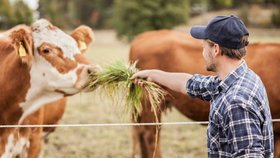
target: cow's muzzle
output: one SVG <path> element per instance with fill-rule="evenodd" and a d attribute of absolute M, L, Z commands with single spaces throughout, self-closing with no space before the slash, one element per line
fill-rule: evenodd
<path fill-rule="evenodd" d="M 88 86 L 91 81 L 90 75 L 94 73 L 99 72 L 102 70 L 100 66 L 98 65 L 86 65 L 81 68 L 77 70 L 77 72 L 78 78 L 76 83 L 75 84 L 75 88 L 79 89 L 83 91 L 87 92 L 89 91 L 89 87 Z"/>

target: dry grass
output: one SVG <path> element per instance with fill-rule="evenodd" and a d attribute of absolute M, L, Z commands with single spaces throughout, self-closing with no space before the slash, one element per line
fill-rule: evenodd
<path fill-rule="evenodd" d="M 124 106 L 125 112 L 132 115 L 132 116 L 135 121 L 142 111 L 142 106 L 141 99 L 146 96 L 149 100 L 152 108 L 151 110 L 155 112 L 155 116 L 157 119 L 156 111 L 160 106 L 163 101 L 166 94 L 166 91 L 156 84 L 142 79 L 143 85 L 142 87 L 133 83 L 134 82 L 130 79 L 136 72 L 140 71 L 136 67 L 137 62 L 130 64 L 126 62 L 119 61 L 115 61 L 115 62 L 111 64 L 104 67 L 102 71 L 95 73 L 90 74 L 92 82 L 89 85 L 89 89 L 94 90 L 99 90 L 104 92 L 117 103 L 124 98 L 126 99 L 117 106 Z"/>

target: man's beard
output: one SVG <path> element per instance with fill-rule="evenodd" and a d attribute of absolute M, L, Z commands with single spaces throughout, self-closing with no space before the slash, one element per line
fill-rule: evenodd
<path fill-rule="evenodd" d="M 213 62 L 213 57 L 209 51 L 208 58 L 208 64 L 206 61 L 206 67 L 207 71 L 217 72 L 216 71 L 216 66 Z"/>
<path fill-rule="evenodd" d="M 206 66 L 207 71 L 217 72 L 216 71 L 216 65 L 212 63 Z"/>

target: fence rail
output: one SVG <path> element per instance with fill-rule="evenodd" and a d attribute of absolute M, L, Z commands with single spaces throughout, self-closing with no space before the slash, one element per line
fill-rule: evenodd
<path fill-rule="evenodd" d="M 0 125 L 0 128 L 30 128 L 47 127 L 105 127 L 112 126 L 110 127 L 117 126 L 146 126 L 171 125 L 206 125 L 210 122 L 206 121 L 190 121 L 186 122 L 168 122 L 150 123 L 104 123 L 86 124 L 62 124 L 44 125 Z M 273 119 L 272 122 L 280 122 L 280 119 Z"/>

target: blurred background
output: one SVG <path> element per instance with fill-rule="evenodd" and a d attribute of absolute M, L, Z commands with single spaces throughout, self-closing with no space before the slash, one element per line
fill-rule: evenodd
<path fill-rule="evenodd" d="M 90 26 L 94 31 L 96 40 L 91 46 L 87 53 L 87 55 L 92 61 L 101 65 L 109 64 L 113 61 L 118 60 L 123 60 L 127 62 L 130 42 L 136 35 L 147 30 L 174 29 L 180 31 L 188 32 L 190 27 L 197 24 L 207 24 L 214 16 L 221 15 L 237 15 L 245 22 L 249 29 L 251 42 L 280 42 L 280 0 L 0 0 L 0 32 L 4 31 L 18 24 L 25 24 L 29 25 L 37 19 L 42 18 L 49 19 L 53 24 L 70 33 L 74 28 L 82 24 Z M 89 127 L 71 128 L 64 127 L 57 128 L 55 132 L 49 136 L 48 142 L 45 146 L 45 158 L 51 158 L 127 158 L 131 157 L 132 145 L 131 127 Z M 109 98 L 102 97 L 97 93 L 91 93 L 89 94 L 80 94 L 69 98 L 66 111 L 60 123 L 62 124 L 87 123 L 109 123 L 130 122 L 130 118 L 129 114 L 125 114 L 120 107 L 116 107 Z M 165 158 L 202 158 L 206 157 L 206 127 L 198 125 L 175 125 L 171 126 L 162 126 L 161 135 L 161 145 L 162 153 Z M 164 114 L 162 122 L 192 121 L 183 116 L 174 108 Z"/>
<path fill-rule="evenodd" d="M 115 30 L 120 37 L 127 36 L 126 38 L 131 39 L 137 34 L 147 30 L 156 30 L 166 28 L 170 29 L 176 27 L 174 26 L 193 24 L 193 18 L 199 17 L 200 21 L 197 22 L 200 24 L 208 23 L 209 19 L 208 14 L 213 12 L 220 15 L 219 11 L 226 11 L 221 14 L 234 14 L 239 16 L 249 27 L 264 28 L 280 28 L 280 0 L 152 0 L 154 1 L 144 0 L 139 1 L 135 0 L 130 1 L 122 0 L 62 0 L 58 1 L 54 0 L 0 0 L 0 29 L 6 29 L 21 23 L 29 24 L 33 21 L 39 18 L 45 18 L 49 20 L 55 25 L 63 29 L 72 29 L 79 25 L 84 24 L 89 26 L 96 30 L 109 29 Z"/>

